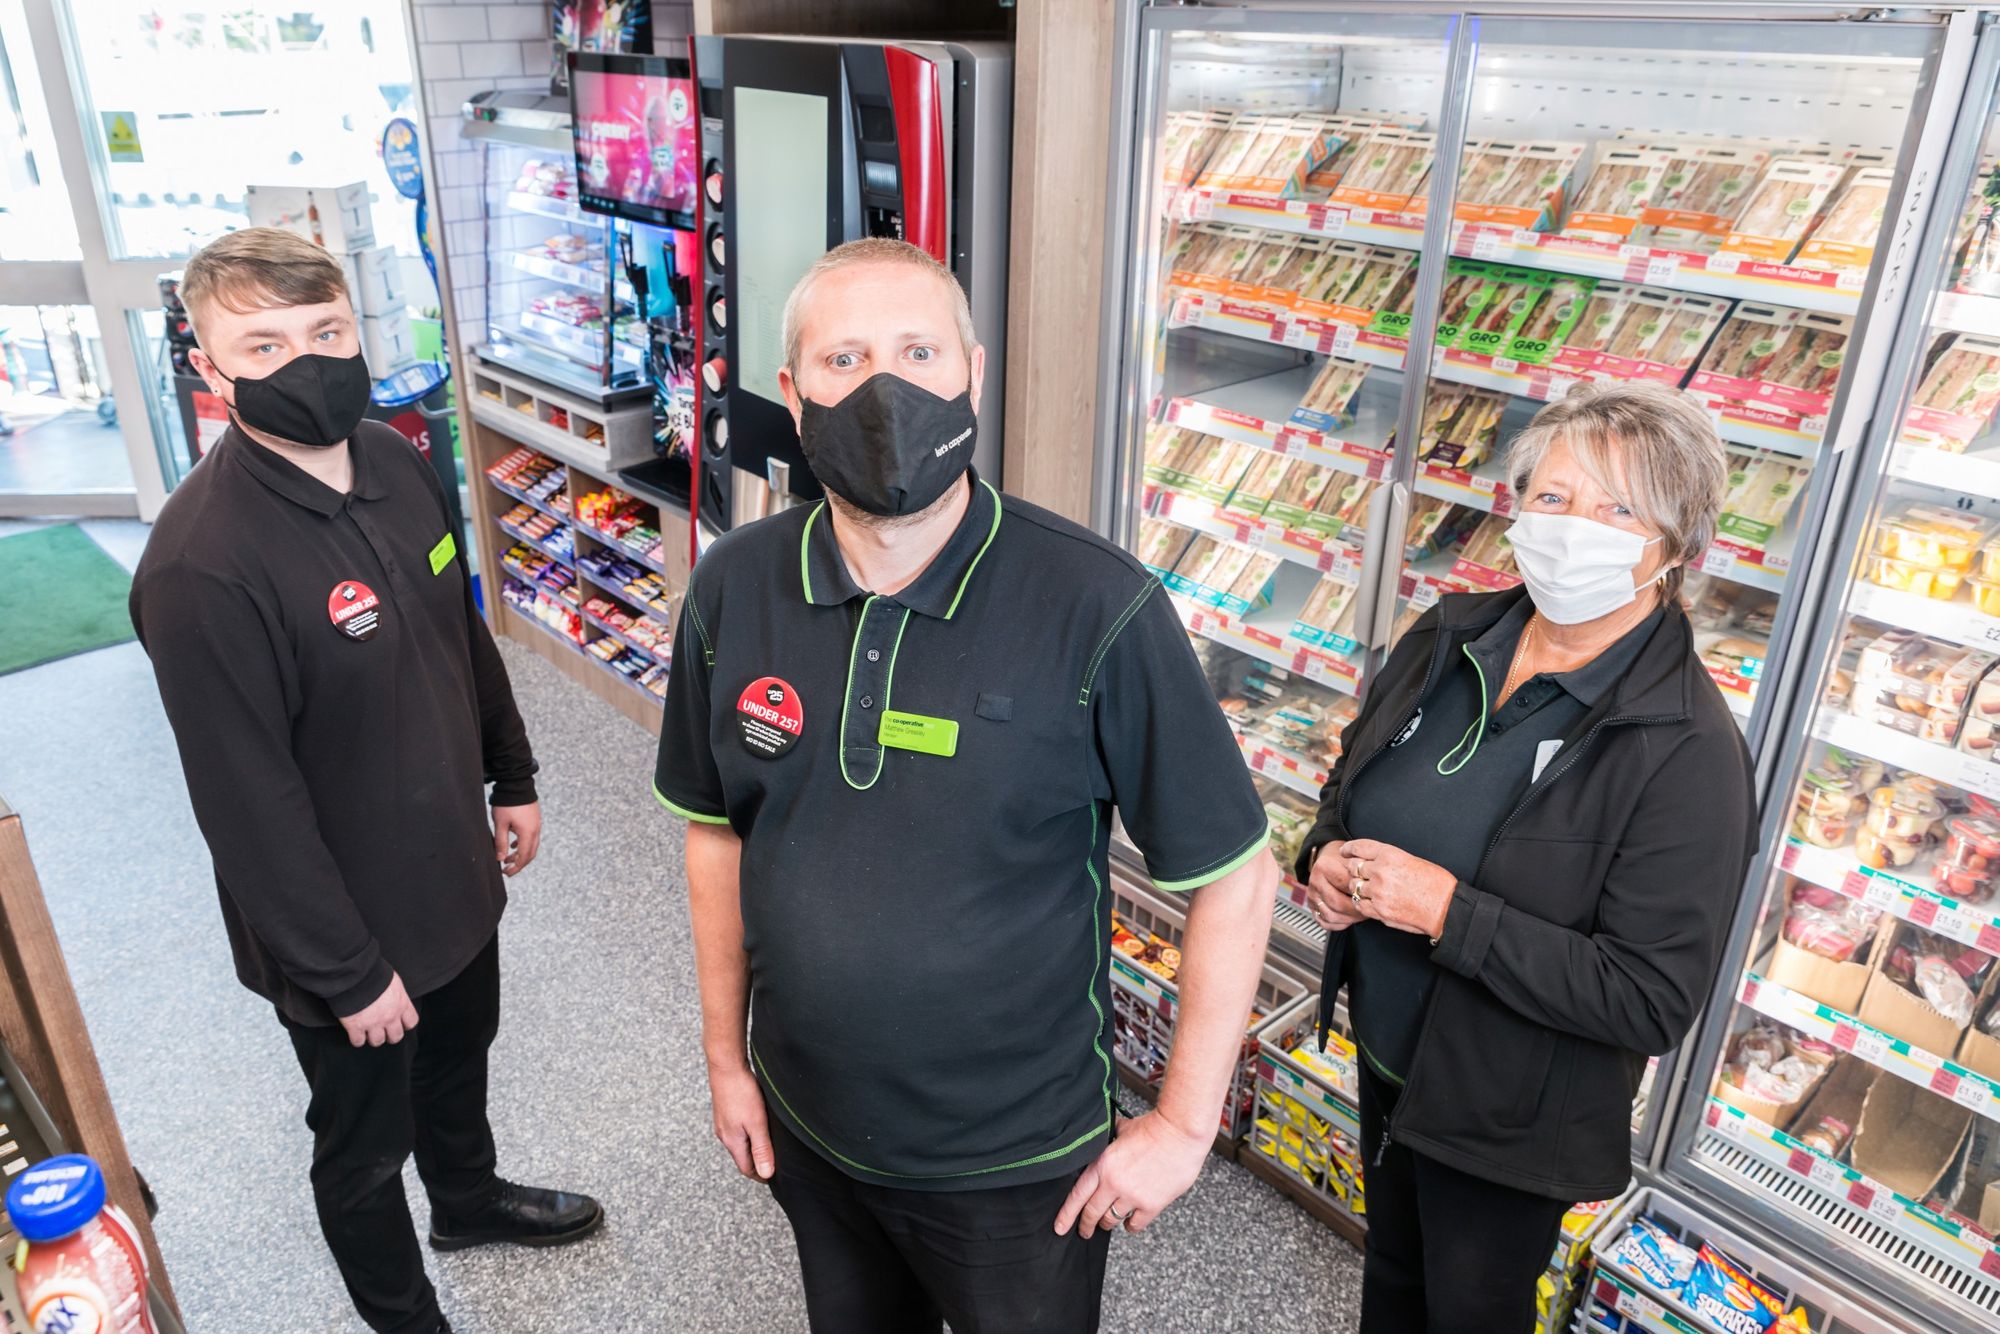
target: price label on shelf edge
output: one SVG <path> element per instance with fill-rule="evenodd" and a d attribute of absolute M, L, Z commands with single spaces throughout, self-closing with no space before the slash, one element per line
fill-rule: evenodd
<path fill-rule="evenodd" d="M 1700 568 L 1703 573 L 1711 575 L 1726 575 L 1732 570 L 1736 562 L 1735 554 L 1727 548 L 1720 545 L 1711 545 L 1705 552 L 1700 563 Z"/>
<path fill-rule="evenodd" d="M 1679 259 L 1672 256 L 1650 256 L 1646 262 L 1644 281 L 1649 284 L 1660 285 L 1671 285 L 1677 280 L 1681 266 Z"/>
<path fill-rule="evenodd" d="M 1336 326 L 1330 346 L 1331 354 L 1338 356 L 1348 356 L 1353 352 L 1358 336 L 1358 330 L 1352 325 L 1342 324 Z"/>
<path fill-rule="evenodd" d="M 1665 1308 L 1654 1299 L 1636 1292 L 1620 1292 L 1618 1307 L 1620 1312 L 1636 1320 L 1658 1323 L 1664 1320 Z"/>
<path fill-rule="evenodd" d="M 1862 1186 L 1870 1191 L 1871 1197 L 1864 1207 L 1870 1216 L 1886 1224 L 1894 1225 L 1903 1219 L 1904 1209 L 1891 1193 L 1884 1189 L 1876 1189 L 1864 1183 L 1854 1183 Z"/>

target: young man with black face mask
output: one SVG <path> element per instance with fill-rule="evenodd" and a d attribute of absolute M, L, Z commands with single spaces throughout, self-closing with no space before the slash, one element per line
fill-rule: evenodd
<path fill-rule="evenodd" d="M 826 499 L 725 534 L 697 564 L 684 605 L 655 778 L 655 795 L 687 824 L 687 871 L 715 1130 L 743 1175 L 768 1182 L 793 1226 L 815 1331 L 1095 1330 L 1110 1233 L 1142 1230 L 1192 1184 L 1214 1139 L 1261 966 L 1278 871 L 1266 849 L 1266 816 L 1164 588 L 1137 560 L 1082 528 L 995 490 L 971 470 L 983 365 L 963 291 L 945 268 L 904 242 L 865 239 L 830 252 L 804 275 L 784 310 L 782 390 Z M 1186 931 L 1175 1047 L 1155 1111 L 1125 1123 L 1114 1117 L 1107 846 L 1115 809 L 1162 889 L 1195 893 Z"/>
<path fill-rule="evenodd" d="M 187 263 L 181 291 L 201 344 L 193 363 L 231 411 L 231 426 L 164 506 L 134 579 L 130 608 L 179 744 L 192 806 L 213 855 L 224 918 L 241 982 L 274 1005 L 311 1089 L 312 1181 L 320 1224 L 355 1306 L 370 1329 L 406 1334 L 449 1330 L 422 1261 L 400 1174 L 412 1151 L 432 1206 L 430 1244 L 441 1251 L 498 1241 L 556 1245 L 596 1230 L 604 1213 L 591 1198 L 501 1181 L 487 1115 L 487 1053 L 499 1023 L 498 927 L 510 878 L 535 859 L 541 827 L 533 757 L 502 661 L 474 605 L 438 477 L 396 430 L 363 419 L 372 386 L 340 266 L 321 248 L 281 230 L 255 227 L 216 240 Z"/>

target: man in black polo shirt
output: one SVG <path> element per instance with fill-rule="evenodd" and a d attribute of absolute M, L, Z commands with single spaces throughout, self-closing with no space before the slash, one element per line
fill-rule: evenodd
<path fill-rule="evenodd" d="M 320 1224 L 357 1310 L 374 1331 L 448 1330 L 426 1275 L 400 1176 L 412 1151 L 432 1205 L 431 1245 L 448 1250 L 502 1240 L 551 1245 L 594 1231 L 604 1215 L 593 1199 L 502 1182 L 487 1117 L 487 1053 L 499 1023 L 498 927 L 509 877 L 533 861 L 541 834 L 534 761 L 500 656 L 474 606 L 437 477 L 393 428 L 362 420 L 371 388 L 340 266 L 322 249 L 280 230 L 247 228 L 213 243 L 188 262 L 181 291 L 202 343 L 194 364 L 231 409 L 231 427 L 165 505 L 134 579 L 130 604 L 183 758 L 190 799 L 211 851 L 239 979 L 276 1007 L 311 1089 L 312 1180 Z"/>
<path fill-rule="evenodd" d="M 827 499 L 725 535 L 698 564 L 685 601 L 655 780 L 658 799 L 687 820 L 687 867 L 716 1132 L 745 1176 L 768 1180 L 795 1228 L 812 1327 L 822 1331 L 1094 1330 L 1110 1230 L 1141 1230 L 1192 1183 L 1211 1144 L 1261 966 L 1277 869 L 1266 850 L 1266 816 L 1163 587 L 1133 558 L 1083 529 L 996 491 L 969 470 L 982 365 L 962 291 L 944 268 L 903 242 L 870 239 L 836 249 L 806 273 L 786 306 L 784 391 Z M 1192 891 L 1174 1054 L 1155 1111 L 1113 1130 L 1106 863 L 1114 808 L 1163 889 Z"/>

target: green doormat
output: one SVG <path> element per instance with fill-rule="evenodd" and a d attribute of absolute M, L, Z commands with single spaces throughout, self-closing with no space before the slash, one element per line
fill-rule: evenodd
<path fill-rule="evenodd" d="M 40 529 L 0 539 L 0 675 L 135 639 L 127 604 L 131 583 L 130 574 L 75 524 Z"/>

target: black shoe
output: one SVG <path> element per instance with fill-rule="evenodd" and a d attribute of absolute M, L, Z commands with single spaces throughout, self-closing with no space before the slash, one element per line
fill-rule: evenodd
<path fill-rule="evenodd" d="M 494 1200 L 470 1215 L 457 1219 L 434 1210 L 429 1241 L 435 1251 L 454 1251 L 490 1243 L 505 1242 L 544 1247 L 564 1245 L 587 1236 L 601 1227 L 605 1216 L 601 1205 L 589 1196 L 516 1185 L 502 1181 Z"/>

